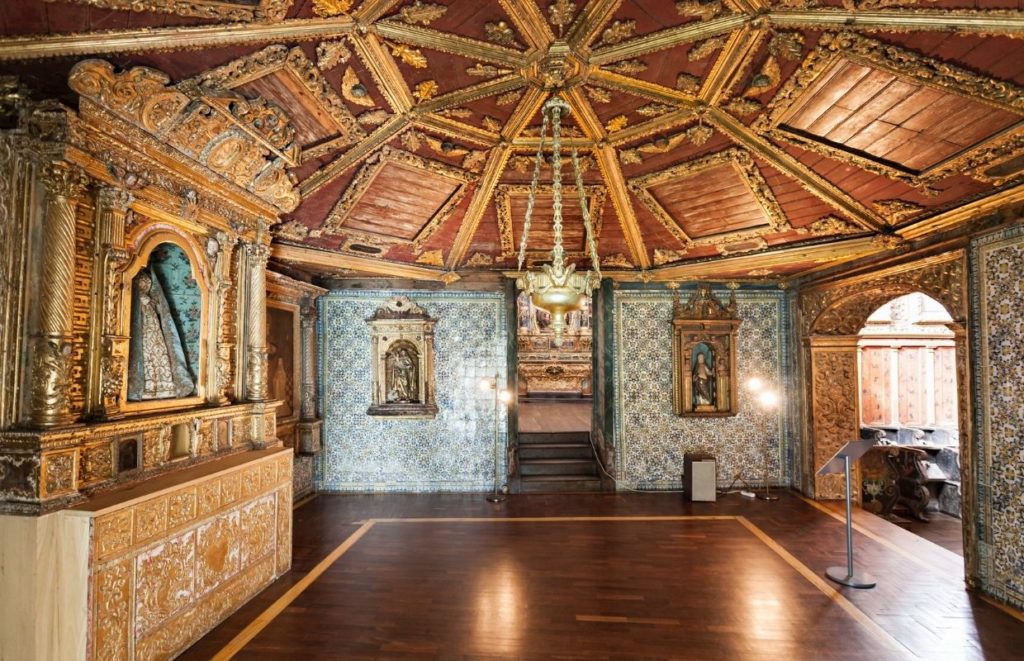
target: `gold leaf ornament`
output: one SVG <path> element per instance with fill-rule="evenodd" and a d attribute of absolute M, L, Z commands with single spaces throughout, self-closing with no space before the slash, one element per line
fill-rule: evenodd
<path fill-rule="evenodd" d="M 420 50 L 411 47 L 405 44 L 390 44 L 392 55 L 399 58 L 402 62 L 411 67 L 420 69 L 427 68 L 428 64 L 427 60 Z"/>
<path fill-rule="evenodd" d="M 716 37 L 699 42 L 688 51 L 688 57 L 689 61 L 693 62 L 705 59 L 713 53 L 723 48 L 725 44 L 725 38 L 721 37 Z"/>
<path fill-rule="evenodd" d="M 628 119 L 626 115 L 620 114 L 609 120 L 605 126 L 606 130 L 610 132 L 616 132 L 625 128 L 628 123 Z"/>
<path fill-rule="evenodd" d="M 429 100 L 435 97 L 439 90 L 438 83 L 433 79 L 421 82 L 414 87 L 413 94 L 414 98 L 421 103 Z"/>
<path fill-rule="evenodd" d="M 379 125 L 386 121 L 390 115 L 386 110 L 380 109 L 375 110 L 365 111 L 357 116 L 357 122 L 364 125 Z"/>
<path fill-rule="evenodd" d="M 496 118 L 488 115 L 482 119 L 482 123 L 483 127 L 489 131 L 496 133 L 500 132 L 503 127 L 502 122 Z"/>
<path fill-rule="evenodd" d="M 608 65 L 605 68 L 610 71 L 626 76 L 635 75 L 644 71 L 648 68 L 646 63 L 641 60 L 634 59 L 632 60 L 627 60 Z"/>
<path fill-rule="evenodd" d="M 555 0 L 548 6 L 548 11 L 551 23 L 559 28 L 560 33 L 563 28 L 571 22 L 576 10 L 575 3 L 570 0 Z"/>
<path fill-rule="evenodd" d="M 504 21 L 499 21 L 495 23 L 493 22 L 486 23 L 484 27 L 486 40 L 496 44 L 513 48 L 517 48 L 521 47 L 516 38 L 516 35 L 512 28 Z"/>
<path fill-rule="evenodd" d="M 317 58 L 317 66 L 320 70 L 325 71 L 332 69 L 338 65 L 346 63 L 351 56 L 351 52 L 343 41 L 333 41 L 319 43 L 316 50 Z"/>
<path fill-rule="evenodd" d="M 616 20 L 607 28 L 602 32 L 601 44 L 611 45 L 619 43 L 632 36 L 635 29 L 636 21 L 629 18 L 629 20 Z"/>
<path fill-rule="evenodd" d="M 781 79 L 781 74 L 780 67 L 777 60 L 774 56 L 769 56 L 758 73 L 753 78 L 750 85 L 745 92 L 743 96 L 748 98 L 755 97 L 769 91 L 777 86 Z"/>
<path fill-rule="evenodd" d="M 444 15 L 447 10 L 447 6 L 429 3 L 425 3 L 420 0 L 416 0 L 413 4 L 404 7 L 398 12 L 398 16 L 407 24 L 414 24 L 419 23 L 425 26 Z"/>
<path fill-rule="evenodd" d="M 324 17 L 334 17 L 348 12 L 352 8 L 353 0 L 313 0 L 313 11 L 317 16 Z"/>
<path fill-rule="evenodd" d="M 703 21 L 707 21 L 718 15 L 723 9 L 721 0 L 682 0 L 676 3 L 676 10 L 679 15 L 684 16 L 696 17 Z"/>
<path fill-rule="evenodd" d="M 515 104 L 522 97 L 523 91 L 522 89 L 516 89 L 500 95 L 496 98 L 496 103 L 502 106 Z"/>
<path fill-rule="evenodd" d="M 584 88 L 587 95 L 592 101 L 599 103 L 609 103 L 611 100 L 611 93 L 607 90 L 603 88 L 587 86 Z"/>
<path fill-rule="evenodd" d="M 701 81 L 699 77 L 682 71 L 677 77 L 676 84 L 676 89 L 695 94 L 699 92 L 701 85 Z"/>

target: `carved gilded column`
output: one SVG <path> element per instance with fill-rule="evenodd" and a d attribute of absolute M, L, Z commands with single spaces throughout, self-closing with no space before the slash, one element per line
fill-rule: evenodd
<path fill-rule="evenodd" d="M 961 509 L 964 523 L 963 542 L 965 577 L 969 586 L 977 587 L 979 558 L 977 525 L 979 513 L 976 492 L 977 486 L 973 432 L 974 413 L 973 409 L 974 395 L 974 386 L 971 376 L 971 361 L 966 324 L 962 321 L 946 325 L 954 332 L 956 376 L 956 385 L 958 396 L 958 410 L 960 482 Z"/>
<path fill-rule="evenodd" d="M 300 415 L 302 421 L 316 420 L 316 334 L 317 314 L 316 299 L 306 298 L 302 307 L 300 327 L 301 331 L 302 361 L 302 387 L 301 392 Z"/>
<path fill-rule="evenodd" d="M 857 336 L 811 336 L 811 435 L 813 446 L 814 496 L 819 499 L 840 499 L 845 496 L 842 475 L 817 476 L 816 471 L 844 445 L 860 437 L 859 390 L 857 363 Z M 851 476 L 851 484 L 860 484 L 859 469 L 855 466 Z M 860 494 L 858 488 L 852 497 L 859 502 Z"/>
<path fill-rule="evenodd" d="M 222 405 L 229 402 L 227 392 L 232 382 L 232 357 L 235 345 L 227 326 L 226 319 L 227 313 L 226 304 L 232 285 L 231 269 L 234 241 L 227 233 L 219 232 L 208 242 L 207 251 L 211 266 L 212 282 L 211 292 L 213 300 L 209 337 L 211 342 L 216 348 L 216 352 L 212 359 L 212 369 L 208 370 L 210 377 L 208 401 L 214 404 Z"/>
<path fill-rule="evenodd" d="M 297 426 L 299 442 L 298 452 L 302 454 L 314 454 L 321 449 L 321 431 L 322 421 L 317 419 L 316 401 L 317 397 L 316 346 L 317 307 L 315 298 L 306 298 L 302 305 L 300 326 L 301 338 L 301 375 L 302 381 L 300 407 L 300 421 Z"/>
<path fill-rule="evenodd" d="M 270 249 L 260 241 L 244 244 L 247 259 L 248 289 L 248 300 L 246 320 L 247 358 L 246 388 L 247 400 L 261 402 L 267 400 L 267 357 L 266 334 L 266 267 Z"/>
<path fill-rule="evenodd" d="M 132 193 L 122 188 L 104 186 L 96 193 L 93 278 L 90 328 L 87 407 L 90 415 L 109 419 L 119 417 L 127 370 L 129 337 L 122 316 L 122 273 L 130 258 L 124 247 L 124 237 L 126 216 L 133 199 Z"/>
<path fill-rule="evenodd" d="M 75 214 L 76 200 L 84 191 L 87 181 L 81 170 L 63 162 L 53 162 L 44 167 L 41 178 L 48 194 L 42 236 L 42 262 L 39 303 L 39 326 L 33 344 L 30 421 L 36 427 L 51 427 L 71 422 L 67 393 L 69 386 L 74 294 L 75 245 Z"/>

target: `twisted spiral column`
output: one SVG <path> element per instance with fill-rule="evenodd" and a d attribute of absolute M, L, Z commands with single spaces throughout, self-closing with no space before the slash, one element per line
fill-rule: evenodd
<path fill-rule="evenodd" d="M 87 179 L 80 170 L 64 162 L 54 162 L 45 166 L 40 177 L 47 193 L 46 211 L 43 225 L 41 282 L 39 304 L 39 330 L 34 339 L 30 416 L 31 423 L 38 427 L 51 427 L 71 422 L 67 394 L 70 372 L 71 340 L 73 324 L 75 250 L 75 203 L 87 186 Z"/>

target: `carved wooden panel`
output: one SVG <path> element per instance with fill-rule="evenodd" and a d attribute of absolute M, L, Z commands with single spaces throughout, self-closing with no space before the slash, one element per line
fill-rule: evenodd
<path fill-rule="evenodd" d="M 891 350 L 887 347 L 864 347 L 861 353 L 861 409 L 862 421 L 867 425 L 885 425 L 892 423 L 890 371 L 890 354 Z"/>
<path fill-rule="evenodd" d="M 227 616 L 291 565 L 292 452 L 266 452 L 250 461 L 181 484 L 176 488 L 155 492 L 125 506 L 115 504 L 95 512 L 90 563 L 91 582 L 90 659 L 144 659 L 173 657 Z"/>
<path fill-rule="evenodd" d="M 323 109 L 322 104 L 305 91 L 304 86 L 287 70 L 282 69 L 235 88 L 269 99 L 290 110 L 290 118 L 300 145 L 306 147 L 340 135 L 336 123 Z"/>
<path fill-rule="evenodd" d="M 783 121 L 783 126 L 838 145 L 898 164 L 909 170 L 922 171 L 1022 120 L 1019 115 L 966 98 L 962 95 L 940 90 L 844 59 L 839 59 L 799 98 Z"/>
<path fill-rule="evenodd" d="M 664 182 L 649 189 L 652 195 L 676 220 L 690 237 L 696 238 L 768 225 L 770 221 L 763 208 L 740 175 L 734 164 L 728 163 Z"/>
<path fill-rule="evenodd" d="M 812 347 L 812 434 L 814 442 L 814 454 L 812 467 L 815 472 L 846 443 L 859 437 L 858 387 L 857 380 L 857 355 L 855 345 L 851 344 L 847 347 Z M 815 481 L 815 497 L 822 499 L 839 499 L 844 497 L 843 479 L 841 475 L 816 476 Z M 857 477 L 852 476 L 853 483 L 859 483 Z"/>

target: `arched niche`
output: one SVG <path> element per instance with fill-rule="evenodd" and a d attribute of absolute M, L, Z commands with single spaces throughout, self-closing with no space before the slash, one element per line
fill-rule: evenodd
<path fill-rule="evenodd" d="M 136 257 L 123 274 L 123 332 L 128 338 L 128 355 L 124 407 L 127 411 L 187 406 L 201 402 L 205 392 L 207 351 L 209 287 L 205 257 L 190 237 L 169 226 L 155 224 L 135 237 Z"/>
<path fill-rule="evenodd" d="M 803 462 L 804 486 L 818 499 L 839 499 L 845 497 L 841 475 L 817 476 L 816 470 L 847 442 L 860 437 L 860 398 L 857 335 L 875 311 L 891 300 L 912 293 L 922 293 L 942 304 L 952 320 L 947 326 L 953 333 L 955 352 L 962 489 L 962 512 L 965 525 L 976 516 L 973 487 L 971 432 L 970 368 L 966 324 L 966 278 L 962 253 L 955 252 L 921 264 L 878 274 L 874 277 L 837 282 L 801 295 L 801 326 L 803 330 L 802 367 L 806 385 L 806 408 Z M 977 543 L 965 529 L 964 540 L 965 563 L 971 568 Z M 854 467 L 853 484 L 860 484 L 859 470 Z M 859 488 L 853 496 L 859 500 Z"/>

